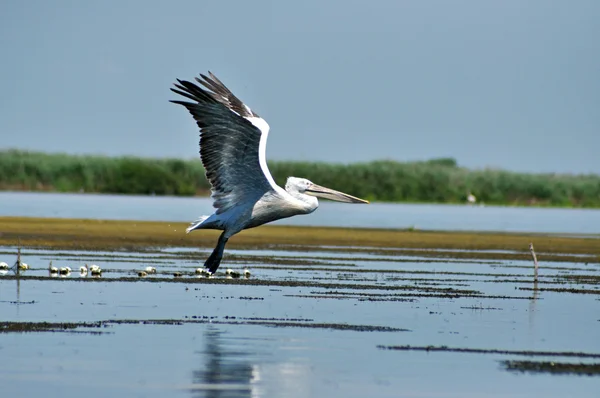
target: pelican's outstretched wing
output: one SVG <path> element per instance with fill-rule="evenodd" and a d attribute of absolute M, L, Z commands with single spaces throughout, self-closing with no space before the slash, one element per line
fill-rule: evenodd
<path fill-rule="evenodd" d="M 268 190 L 282 190 L 275 183 L 266 164 L 265 151 L 269 128 L 268 124 L 235 96 L 222 82 L 209 72 L 209 76 L 201 75 L 196 80 L 203 88 L 191 82 L 179 80 L 171 90 L 193 101 L 193 102 L 171 100 L 171 102 L 185 106 L 195 119 L 200 129 L 200 156 L 206 171 L 206 176 L 211 184 L 214 206 L 219 214 L 237 204 L 247 201 L 256 201 Z"/>

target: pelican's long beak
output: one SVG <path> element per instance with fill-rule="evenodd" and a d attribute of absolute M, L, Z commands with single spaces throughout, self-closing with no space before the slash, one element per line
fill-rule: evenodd
<path fill-rule="evenodd" d="M 334 190 L 329 188 L 323 187 L 313 183 L 310 187 L 306 189 L 305 193 L 310 195 L 332 200 L 341 202 L 352 203 L 364 203 L 368 204 L 370 202 L 359 198 Z"/>

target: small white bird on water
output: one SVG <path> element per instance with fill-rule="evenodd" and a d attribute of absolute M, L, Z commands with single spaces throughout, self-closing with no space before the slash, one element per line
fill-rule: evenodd
<path fill-rule="evenodd" d="M 207 269 L 203 268 L 198 268 L 195 270 L 195 274 L 199 276 L 210 276 L 211 274 Z"/>
<path fill-rule="evenodd" d="M 0 262 L 0 270 L 8 270 L 9 268 L 9 267 L 8 263 L 4 262 Z"/>
<path fill-rule="evenodd" d="M 54 267 L 51 260 L 49 264 L 48 270 L 50 274 L 56 274 L 60 271 L 59 270 L 55 265 Z"/>
<path fill-rule="evenodd" d="M 210 73 L 195 79 L 202 87 L 188 81 L 179 80 L 172 91 L 192 101 L 170 101 L 184 106 L 192 115 L 200 129 L 200 156 L 211 186 L 213 205 L 217 210 L 211 216 L 203 216 L 186 228 L 188 233 L 197 229 L 215 229 L 223 231 L 214 250 L 204 265 L 211 274 L 217 271 L 223 256 L 224 248 L 229 238 L 243 230 L 284 218 L 313 212 L 318 206 L 318 197 L 349 203 L 370 203 L 365 200 L 315 184 L 304 178 L 289 177 L 284 189 L 278 186 L 271 175 L 266 163 L 266 145 L 269 129 L 267 122 L 238 99 L 216 76 Z"/>
<path fill-rule="evenodd" d="M 156 268 L 151 266 L 147 266 L 146 268 L 145 266 L 144 272 L 146 272 L 146 274 L 156 274 L 157 272 Z"/>
<path fill-rule="evenodd" d="M 59 274 L 62 275 L 70 275 L 72 270 L 71 269 L 71 268 L 67 266 L 65 267 L 61 267 L 59 270 Z"/>

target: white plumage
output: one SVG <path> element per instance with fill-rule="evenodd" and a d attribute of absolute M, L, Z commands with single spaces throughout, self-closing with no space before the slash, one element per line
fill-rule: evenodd
<path fill-rule="evenodd" d="M 289 177 L 284 190 L 276 184 L 267 166 L 266 157 L 266 145 L 270 127 L 267 122 L 238 99 L 216 76 L 209 72 L 208 76 L 203 75 L 195 80 L 202 86 L 191 82 L 179 80 L 171 90 L 192 101 L 170 101 L 184 106 L 192 115 L 201 131 L 200 146 L 200 155 L 209 181 L 216 210 L 214 214 L 200 217 L 185 231 L 190 232 L 197 229 L 214 229 L 223 230 L 216 247 L 204 264 L 210 273 L 215 273 L 221 261 L 225 245 L 229 238 L 240 231 L 280 219 L 313 212 L 318 206 L 317 196 L 333 200 L 351 203 L 365 203 L 369 202 L 350 195 L 317 185 L 306 179 Z"/>

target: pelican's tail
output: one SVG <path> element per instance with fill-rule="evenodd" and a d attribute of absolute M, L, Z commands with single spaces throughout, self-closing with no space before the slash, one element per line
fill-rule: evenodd
<path fill-rule="evenodd" d="M 220 236 L 217 245 L 211 254 L 205 262 L 204 266 L 211 274 L 215 273 L 219 266 L 223 256 L 225 245 L 229 239 L 225 235 L 224 231 Z"/>
<path fill-rule="evenodd" d="M 194 230 L 197 229 L 201 228 L 202 224 L 211 216 L 201 216 L 200 218 L 191 223 L 189 227 L 186 229 L 186 233 L 189 233 Z"/>

